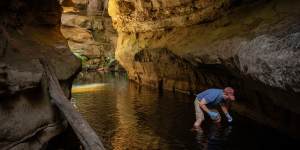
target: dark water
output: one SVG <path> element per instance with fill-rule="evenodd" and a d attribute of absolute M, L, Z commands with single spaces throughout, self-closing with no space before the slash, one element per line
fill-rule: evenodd
<path fill-rule="evenodd" d="M 294 149 L 298 147 L 297 142 L 284 135 L 280 134 L 274 130 L 257 124 L 233 113 L 234 123 L 230 125 L 223 122 L 220 126 L 206 121 L 203 126 L 203 130 L 199 132 L 194 132 L 190 131 L 194 120 L 194 108 L 193 103 L 194 97 L 184 94 L 167 91 L 160 92 L 154 89 L 139 86 L 126 80 L 126 75 L 116 74 L 105 74 L 89 73 L 75 82 L 75 86 L 73 96 L 78 109 L 96 131 L 107 149 L 126 150 L 138 150 L 142 149 L 153 150 L 159 149 L 168 150 L 236 150 L 277 150 Z M 77 87 L 81 85 L 88 85 L 79 88 Z M 91 83 L 98 83 L 89 85 Z"/>

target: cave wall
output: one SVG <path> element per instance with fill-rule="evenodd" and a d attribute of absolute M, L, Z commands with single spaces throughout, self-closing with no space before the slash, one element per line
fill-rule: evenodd
<path fill-rule="evenodd" d="M 29 150 L 46 148 L 49 140 L 63 132 L 67 128 L 67 124 L 65 120 L 51 101 L 48 91 L 48 85 L 45 79 L 44 69 L 38 60 L 41 58 L 45 58 L 51 63 L 66 94 L 70 96 L 70 89 L 72 80 L 80 69 L 80 62 L 70 51 L 68 47 L 67 42 L 60 32 L 60 21 L 62 9 L 57 0 L 5 0 L 0 2 L 0 96 L 0 149 L 18 149 Z"/>
<path fill-rule="evenodd" d="M 210 87 L 220 87 L 231 86 L 236 89 L 238 99 L 233 106 L 235 110 L 241 114 L 278 129 L 295 137 L 300 137 L 300 132 L 297 128 L 300 124 L 300 93 L 299 89 L 300 77 L 300 10 L 300 2 L 295 0 L 256 0 L 177 0 L 171 2 L 167 0 L 139 0 L 135 1 L 123 0 L 109 0 L 109 10 L 114 26 L 118 32 L 118 39 L 116 53 L 116 58 L 127 71 L 130 79 L 138 83 L 155 87 L 191 93 L 196 93 Z"/>

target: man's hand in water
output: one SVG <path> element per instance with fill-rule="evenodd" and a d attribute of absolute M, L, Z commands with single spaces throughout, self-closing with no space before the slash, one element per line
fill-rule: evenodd
<path fill-rule="evenodd" d="M 219 113 L 211 111 L 209 111 L 208 114 L 213 121 L 214 119 L 214 121 L 219 119 Z"/>
<path fill-rule="evenodd" d="M 230 123 L 234 120 L 233 119 L 229 113 L 227 113 L 225 114 L 229 123 Z"/>
<path fill-rule="evenodd" d="M 233 120 L 233 119 L 229 113 L 228 112 L 227 106 L 223 104 L 220 104 L 222 110 L 227 118 L 227 120 L 230 124 Z"/>

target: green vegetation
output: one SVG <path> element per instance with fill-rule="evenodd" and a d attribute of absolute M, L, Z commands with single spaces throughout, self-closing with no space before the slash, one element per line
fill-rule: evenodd
<path fill-rule="evenodd" d="M 78 53 L 74 52 L 73 54 L 78 58 L 80 59 L 82 63 L 86 62 L 88 59 L 89 58 Z"/>

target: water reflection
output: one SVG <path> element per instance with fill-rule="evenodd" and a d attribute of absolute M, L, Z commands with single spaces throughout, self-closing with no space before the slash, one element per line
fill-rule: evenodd
<path fill-rule="evenodd" d="M 224 149 L 224 142 L 225 144 L 229 137 L 229 136 L 232 131 L 232 127 L 231 125 L 227 126 L 221 125 L 220 123 L 216 124 L 217 123 L 210 123 L 204 131 L 202 128 L 197 131 L 196 130 L 196 134 L 195 138 L 198 144 L 198 148 L 202 150 L 220 150 Z"/>
<path fill-rule="evenodd" d="M 152 117 L 154 117 L 159 109 L 157 101 L 159 98 L 159 94 L 153 94 L 149 95 L 149 91 L 143 90 L 138 86 L 134 84 L 128 84 L 128 87 L 126 89 L 118 90 L 116 94 L 116 103 L 118 122 L 118 127 L 114 136 L 112 140 L 112 147 L 117 150 L 122 149 L 159 149 L 164 146 L 166 148 L 167 145 L 164 145 L 163 141 L 164 141 L 163 137 L 162 137 L 156 133 L 156 130 L 153 130 L 154 124 L 160 121 Z"/>
<path fill-rule="evenodd" d="M 115 149 L 119 150 L 120 149 L 132 149 L 141 148 L 136 146 L 144 145 L 144 147 L 147 147 L 156 144 L 152 142 L 158 141 L 157 140 L 157 136 L 148 136 L 154 134 L 151 130 L 141 127 L 141 122 L 143 118 L 142 116 L 142 112 L 147 113 L 148 111 L 143 108 L 141 108 L 139 102 L 142 102 L 147 105 L 146 103 L 149 102 L 147 99 L 143 99 L 142 101 L 138 101 L 137 96 L 138 98 L 136 91 L 134 90 L 128 90 L 132 88 L 129 87 L 128 89 L 122 89 L 117 91 L 116 94 L 116 105 L 117 111 L 118 127 L 115 134 L 112 139 L 112 145 Z M 142 109 L 141 114 L 138 113 L 141 112 L 137 109 Z M 143 132 L 146 131 L 148 132 Z"/>
<path fill-rule="evenodd" d="M 190 131 L 194 121 L 194 107 L 193 102 L 194 98 L 184 94 L 165 91 L 161 93 L 154 89 L 139 86 L 133 83 L 127 81 L 127 77 L 119 74 L 88 74 L 80 77 L 76 82 L 75 88 L 83 84 L 83 89 L 91 89 L 85 84 L 100 83 L 101 86 L 97 85 L 96 88 L 102 90 L 86 90 L 89 92 L 74 92 L 73 96 L 77 105 L 79 110 L 95 130 L 102 140 L 107 149 L 122 150 L 144 150 L 154 150 L 158 149 L 169 150 L 239 150 L 252 150 L 285 149 L 292 146 L 296 143 L 287 138 L 276 133 L 272 130 L 258 125 L 242 118 L 234 114 L 235 122 L 232 126 L 225 124 L 216 124 L 206 121 L 203 125 L 202 131 L 194 132 Z M 268 143 L 264 139 L 274 140 Z"/>
<path fill-rule="evenodd" d="M 101 83 L 95 83 L 91 84 L 79 85 L 74 85 L 72 88 L 72 92 L 73 94 L 78 93 L 94 92 L 101 90 L 103 90 L 107 84 Z"/>

